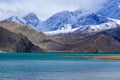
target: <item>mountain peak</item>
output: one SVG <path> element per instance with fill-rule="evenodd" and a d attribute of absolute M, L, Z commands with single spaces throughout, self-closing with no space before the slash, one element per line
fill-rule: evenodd
<path fill-rule="evenodd" d="M 34 28 L 36 28 L 41 22 L 36 14 L 32 12 L 31 12 L 26 15 L 22 17 L 14 16 L 10 16 L 12 17 L 5 19 L 9 21 L 14 21 L 18 23 L 24 24 L 30 26 Z"/>
<path fill-rule="evenodd" d="M 18 17 L 16 16 L 12 16 L 6 19 L 9 21 L 12 21 L 16 19 L 18 19 Z"/>
<path fill-rule="evenodd" d="M 66 24 L 69 24 L 73 27 L 71 28 L 76 28 L 80 26 L 87 25 L 95 25 L 104 23 L 109 21 L 109 19 L 105 17 L 103 17 L 97 14 L 91 12 L 87 10 L 79 10 L 79 9 L 72 12 L 73 11 L 64 11 L 57 13 L 49 18 L 45 21 L 43 23 L 44 28 L 46 28 L 46 31 L 43 32 L 49 31 L 62 30 L 60 29 L 64 28 L 65 23 Z"/>
<path fill-rule="evenodd" d="M 8 21 L 13 21 L 19 23 L 24 24 L 24 22 L 22 22 L 22 20 L 17 16 L 12 16 L 6 19 Z"/>
<path fill-rule="evenodd" d="M 103 7 L 99 12 L 98 10 L 98 14 L 102 15 L 103 16 L 112 18 L 116 19 L 120 19 L 120 0 L 107 0 L 109 1 L 105 3 Z"/>
<path fill-rule="evenodd" d="M 39 20 L 38 16 L 34 13 L 32 12 L 28 13 L 27 15 L 23 16 L 23 19 L 30 20 L 34 20 L 32 19 L 36 20 Z"/>
<path fill-rule="evenodd" d="M 35 16 L 37 15 L 33 12 L 31 12 L 26 15 L 31 15 Z"/>
<path fill-rule="evenodd" d="M 30 14 L 25 15 L 22 19 L 24 20 L 25 24 L 33 27 L 37 27 L 40 22 L 41 24 L 41 22 L 36 14 L 32 12 L 28 13 Z"/>

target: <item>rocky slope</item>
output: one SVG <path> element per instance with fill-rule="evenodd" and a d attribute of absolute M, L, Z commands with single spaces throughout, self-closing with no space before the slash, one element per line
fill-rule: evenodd
<path fill-rule="evenodd" d="M 68 49 L 68 45 L 64 45 L 60 43 L 53 41 L 50 39 L 48 38 L 50 37 L 45 36 L 43 33 L 39 32 L 32 28 L 28 26 L 19 24 L 15 22 L 5 21 L 1 21 L 0 23 L 0 27 L 1 26 L 6 29 L 12 31 L 12 32 L 17 34 L 21 34 L 29 39 L 34 45 L 38 46 L 44 51 L 62 51 L 66 49 L 67 47 Z"/>
<path fill-rule="evenodd" d="M 80 32 L 65 34 L 53 35 L 52 34 L 51 39 L 54 41 L 58 42 L 62 44 L 69 45 L 68 53 L 69 51 L 72 52 L 120 52 L 120 41 L 118 40 L 119 38 L 119 29 L 118 29 L 119 27 L 116 28 L 114 28 L 109 30 L 101 31 L 96 33 L 92 33 L 90 34 L 87 32 Z M 112 32 L 113 34 L 110 33 Z M 116 34 L 118 35 L 115 35 Z"/>
<path fill-rule="evenodd" d="M 23 35 L 14 33 L 8 30 L 3 28 L 4 27 L 0 27 L 0 49 L 1 51 L 10 52 L 38 52 L 43 51 L 38 47 L 36 46 L 25 37 Z"/>
<path fill-rule="evenodd" d="M 80 52 L 112 52 L 110 53 L 115 52 L 120 52 L 120 42 L 115 39 L 109 35 L 103 33 L 95 35 L 90 38 L 87 38 L 89 39 L 82 41 L 84 42 L 78 43 L 70 50 L 70 51 L 74 52 L 73 51 L 77 52 L 75 51 Z"/>
<path fill-rule="evenodd" d="M 119 41 L 120 41 L 120 27 L 115 28 L 110 30 L 107 30 L 106 33 L 110 35 Z"/>

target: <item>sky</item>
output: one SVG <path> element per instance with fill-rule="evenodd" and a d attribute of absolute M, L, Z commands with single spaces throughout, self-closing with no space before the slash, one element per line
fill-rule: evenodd
<path fill-rule="evenodd" d="M 14 15 L 16 16 L 23 17 L 21 16 L 25 15 L 30 12 L 34 12 L 39 18 L 44 20 L 48 18 L 54 14 L 58 12 L 60 12 L 66 10 L 73 11 L 78 9 L 87 10 L 93 11 L 98 10 L 101 6 L 102 5 L 107 1 L 105 0 L 0 0 L 0 20 L 7 18 Z"/>

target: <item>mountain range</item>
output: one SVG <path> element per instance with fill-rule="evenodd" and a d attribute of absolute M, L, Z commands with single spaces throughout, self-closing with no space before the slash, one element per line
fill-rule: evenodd
<path fill-rule="evenodd" d="M 22 17 L 16 16 L 12 16 L 0 22 L 0 26 L 5 29 L 9 30 L 11 32 L 16 34 L 20 34 L 27 38 L 33 45 L 39 47 L 40 50 L 43 51 L 54 51 L 75 52 L 120 52 L 120 31 L 119 33 L 120 27 L 120 3 L 119 5 L 120 0 L 108 0 L 108 2 L 104 4 L 102 8 L 96 12 L 93 13 L 93 12 L 87 10 L 83 10 L 79 9 L 74 11 L 65 11 L 59 12 L 50 17 L 46 20 L 45 21 L 41 21 L 35 13 L 32 13 L 32 12 Z"/>
<path fill-rule="evenodd" d="M 90 25 L 97 25 L 108 22 L 113 21 L 109 18 L 118 19 L 119 21 L 120 17 L 120 12 L 119 8 L 120 10 L 119 3 L 120 1 L 118 0 L 108 0 L 108 2 L 102 6 L 104 7 L 102 8 L 97 12 L 93 13 L 93 12 L 87 10 L 83 10 L 79 9 L 74 11 L 66 11 L 68 10 L 60 12 L 59 12 L 55 14 L 46 20 L 45 21 L 41 21 L 35 13 L 32 13 L 32 12 L 22 17 L 16 16 L 12 16 L 9 18 L 5 20 L 11 21 L 13 21 L 23 24 L 28 25 L 36 29 L 41 32 L 45 32 L 52 31 L 61 30 L 65 28 L 65 25 L 70 24 L 72 29 L 75 28 L 77 28 L 81 26 Z"/>
<path fill-rule="evenodd" d="M 89 12 L 90 11 L 85 11 L 77 10 L 72 12 L 68 11 L 65 11 L 57 13 L 49 18 L 45 21 L 40 21 L 38 17 L 33 13 L 29 13 L 29 14 L 22 17 L 23 18 L 16 17 L 18 16 L 13 16 L 5 20 L 11 21 L 15 21 L 15 22 L 30 26 L 38 30 L 39 31 L 44 32 L 51 31 L 60 30 L 65 28 L 65 25 L 70 24 L 71 26 L 71 28 L 75 28 L 86 25 L 96 25 L 108 22 L 111 20 L 107 18 L 97 14 Z"/>
<path fill-rule="evenodd" d="M 120 52 L 120 46 L 119 37 L 118 37 L 115 35 L 116 34 L 118 35 L 120 35 L 119 31 L 120 29 L 119 27 L 117 28 L 112 29 L 104 31 L 99 32 L 95 34 L 93 34 L 77 32 L 65 35 L 61 34 L 52 36 L 48 36 L 40 32 L 39 32 L 32 28 L 28 26 L 9 21 L 1 21 L 0 24 L 0 51 L 7 52 Z M 111 35 L 111 32 L 114 32 L 115 34 L 114 35 Z"/>

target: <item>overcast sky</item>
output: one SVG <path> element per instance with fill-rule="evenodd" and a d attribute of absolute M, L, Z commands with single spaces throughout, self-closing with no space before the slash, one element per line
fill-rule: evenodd
<path fill-rule="evenodd" d="M 72 11 L 78 9 L 92 10 L 97 9 L 107 0 L 0 0 L 0 19 L 3 19 L 13 15 L 22 16 L 30 12 L 32 12 L 36 13 L 39 17 L 41 19 L 46 19 L 57 12 L 63 11 L 64 10 L 68 10 Z"/>

